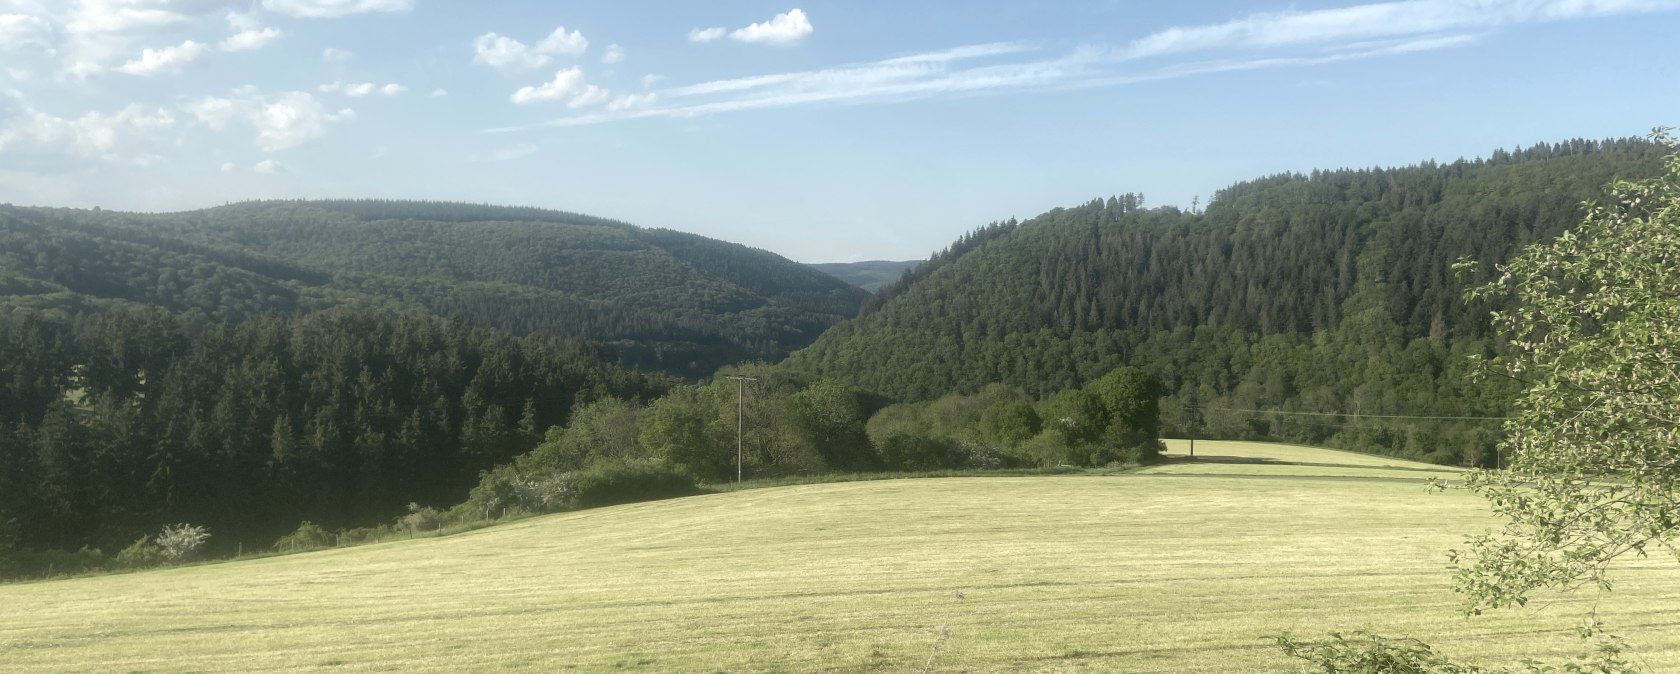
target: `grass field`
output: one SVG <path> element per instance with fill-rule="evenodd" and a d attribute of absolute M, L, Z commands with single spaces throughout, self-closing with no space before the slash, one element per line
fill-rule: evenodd
<path fill-rule="evenodd" d="M 1257 460 L 1171 465 L 1131 474 L 895 480 L 777 487 L 555 515 L 453 536 L 196 567 L 0 587 L 0 669 L 9 672 L 300 671 L 924 671 L 998 671 L 1237 672 L 1294 670 L 1266 640 L 1285 629 L 1305 636 L 1358 627 L 1424 637 L 1446 652 L 1497 662 L 1582 649 L 1569 632 L 1589 606 L 1634 642 L 1649 671 L 1680 671 L 1680 570 L 1671 562 L 1641 562 L 1621 568 L 1616 593 L 1560 598 L 1543 610 L 1507 611 L 1467 620 L 1457 613 L 1442 553 L 1488 521 L 1479 501 L 1464 493 L 1429 493 L 1410 476 L 1419 465 L 1282 445 L 1205 444 L 1205 454 Z M 1292 476 L 1304 464 L 1320 473 Z"/>

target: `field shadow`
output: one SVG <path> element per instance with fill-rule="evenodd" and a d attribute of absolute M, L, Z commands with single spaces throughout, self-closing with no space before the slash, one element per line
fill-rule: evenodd
<path fill-rule="evenodd" d="M 1434 473 L 1454 470 L 1452 466 L 1424 467 L 1399 466 L 1384 464 L 1374 465 L 1300 461 L 1288 461 L 1262 457 L 1256 457 L 1221 455 L 1198 455 L 1194 457 L 1183 456 L 1163 457 L 1164 463 L 1181 464 L 1221 464 L 1244 465 L 1294 466 L 1307 467 L 1374 470 L 1403 471 L 1426 473 Z"/>

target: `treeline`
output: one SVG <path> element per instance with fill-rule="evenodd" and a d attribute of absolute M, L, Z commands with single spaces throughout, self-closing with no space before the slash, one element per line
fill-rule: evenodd
<path fill-rule="evenodd" d="M 389 520 L 411 502 L 448 503 L 464 499 L 479 472 L 536 447 L 548 427 L 565 424 L 575 404 L 601 398 L 650 399 L 663 393 L 669 383 L 601 362 L 599 353 L 574 345 L 536 337 L 518 338 L 435 318 L 343 309 L 296 316 L 269 314 L 205 325 L 156 308 L 101 305 L 92 310 L 9 308 L 0 312 L 0 520 L 1 546 L 70 550 L 87 545 L 114 551 L 166 523 L 187 522 L 211 528 L 213 545 L 267 544 L 305 519 L 334 528 Z"/>
<path fill-rule="evenodd" d="M 1039 401 L 1014 388 L 995 384 L 974 395 L 951 394 L 929 402 L 892 404 L 866 392 L 829 381 L 809 382 L 762 363 L 724 369 L 707 384 L 679 387 L 648 404 L 613 398 L 580 405 L 566 426 L 548 429 L 543 441 L 529 453 L 484 474 L 467 501 L 452 508 L 451 516 L 488 518 L 690 493 L 701 483 L 720 484 L 740 478 L 756 480 L 839 473 L 902 472 L 981 469 L 1086 467 L 1147 462 L 1159 456 L 1159 381 L 1136 368 L 1119 368 L 1087 384 Z"/>
<path fill-rule="evenodd" d="M 1479 161 L 1275 176 L 1222 189 L 1200 214 L 1171 207 L 1144 209 L 1141 196 L 1127 195 L 1054 210 L 1021 224 L 1002 223 L 977 231 L 872 297 L 857 320 L 841 324 L 789 359 L 785 367 L 903 400 L 923 400 L 1000 381 L 1042 398 L 1120 365 L 1138 366 L 1162 380 L 1169 409 L 1197 406 L 1220 409 L 1209 418 L 1225 436 L 1314 442 L 1451 463 L 1490 463 L 1497 424 L 1471 420 L 1380 420 L 1379 416 L 1502 416 L 1510 382 L 1468 383 L 1466 357 L 1498 355 L 1485 323 L 1490 307 L 1464 302 L 1463 292 L 1526 244 L 1555 237 L 1580 219 L 1581 202 L 1595 198 L 1612 179 L 1653 174 L 1660 166 L 1661 149 L 1646 140 L 1545 144 Z M 1452 267 L 1461 258 L 1479 262 L 1477 275 L 1458 279 Z M 1248 410 L 1359 415 L 1346 417 L 1260 414 Z M 1192 432 L 1172 421 L 1170 433 Z"/>
<path fill-rule="evenodd" d="M 56 291 L 149 304 L 214 320 L 237 319 L 266 311 L 294 312 L 349 305 L 427 312 L 506 332 L 587 341 L 614 348 L 624 364 L 697 378 L 740 359 L 778 359 L 810 342 L 827 327 L 856 313 L 866 293 L 820 272 L 760 250 L 667 230 L 644 229 L 603 219 L 551 211 L 423 202 L 350 201 L 318 202 L 250 202 L 189 213 L 155 215 L 0 206 L 0 286 L 36 294 Z"/>

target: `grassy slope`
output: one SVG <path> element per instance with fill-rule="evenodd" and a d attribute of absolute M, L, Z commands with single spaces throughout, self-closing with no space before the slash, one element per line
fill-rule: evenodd
<path fill-rule="evenodd" d="M 1264 640 L 1282 629 L 1307 634 L 1360 626 L 1430 639 L 1447 652 L 1505 661 L 1577 648 L 1567 631 L 1597 596 L 1565 597 L 1543 612 L 1509 611 L 1467 620 L 1457 615 L 1441 553 L 1488 520 L 1475 499 L 1461 493 L 1427 494 L 1415 480 L 1324 480 L 1286 475 L 1290 465 L 1256 463 L 1244 475 L 1168 477 L 1156 474 L 903 480 L 796 486 L 729 493 L 544 517 L 456 536 L 136 574 L 0 587 L 0 661 L 8 672 L 185 670 L 458 671 L 485 670 L 803 671 L 920 670 L 933 650 L 938 671 L 1264 671 L 1290 668 Z M 1680 669 L 1680 568 L 1656 560 L 1627 566 L 1615 592 L 1599 602 L 1600 615 L 1633 639 L 1651 672 Z M 1218 455 L 1283 456 L 1332 476 L 1349 455 L 1275 445 L 1228 443 Z"/>

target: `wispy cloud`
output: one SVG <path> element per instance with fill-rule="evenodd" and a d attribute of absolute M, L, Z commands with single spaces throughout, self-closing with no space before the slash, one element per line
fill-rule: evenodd
<path fill-rule="evenodd" d="M 1487 29 L 1513 24 L 1672 10 L 1680 7 L 1676 0 L 1517 0 L 1470 2 L 1463 0 L 1407 0 L 1319 10 L 1261 13 L 1217 24 L 1168 28 L 1131 42 L 1122 52 L 1132 59 L 1210 50 L 1249 49 L 1271 49 L 1313 44 L 1324 44 Z"/>
<path fill-rule="evenodd" d="M 406 12 L 413 8 L 411 0 L 262 0 L 263 8 L 273 12 L 301 18 L 335 18 L 365 13 L 386 12 Z"/>
<path fill-rule="evenodd" d="M 395 83 L 386 84 L 382 86 L 372 82 L 350 83 L 336 81 L 329 84 L 320 85 L 318 89 L 323 93 L 339 93 L 352 97 L 362 97 L 377 94 L 387 96 L 396 96 L 407 91 L 408 87 Z"/>
<path fill-rule="evenodd" d="M 711 42 L 723 38 L 728 32 L 726 28 L 720 27 L 712 27 L 708 28 L 696 28 L 691 30 L 688 35 L 689 42 L 702 43 Z"/>
<path fill-rule="evenodd" d="M 1404 0 L 1320 10 L 1262 13 L 1219 23 L 1170 27 L 1118 45 L 1089 45 L 1057 52 L 1043 46 L 1017 42 L 978 44 L 835 67 L 701 82 L 648 91 L 648 96 L 558 118 L 536 126 L 577 126 L 640 118 L 680 118 L 747 110 L 819 105 L 885 103 L 940 97 L 968 96 L 1038 90 L 1116 86 L 1226 72 L 1303 67 L 1463 47 L 1475 43 L 1484 35 L 1510 25 L 1680 10 L 1680 0 Z M 808 22 L 798 10 L 740 30 L 761 37 L 776 24 L 788 35 L 809 30 L 786 27 Z M 689 40 L 704 43 L 725 36 L 724 29 L 695 29 Z M 525 126 L 488 129 L 496 133 L 533 127 Z"/>

